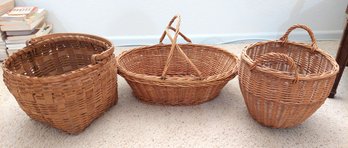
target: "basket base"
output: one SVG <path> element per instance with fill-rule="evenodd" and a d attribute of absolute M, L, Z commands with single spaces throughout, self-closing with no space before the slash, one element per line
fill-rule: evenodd
<path fill-rule="evenodd" d="M 38 120 L 34 118 L 29 116 L 31 120 L 33 120 L 40 123 L 48 126 L 52 128 L 52 127 L 59 131 L 63 132 L 67 134 L 73 135 L 77 135 L 81 133 L 90 126 L 93 122 L 94 121 L 98 119 L 99 118 L 97 118 L 93 120 L 87 124 L 85 125 L 86 126 L 78 130 L 73 131 L 69 130 L 66 130 L 62 128 L 58 127 L 55 126 L 47 122 L 40 120 Z"/>
<path fill-rule="evenodd" d="M 311 116 L 324 102 L 317 102 L 312 104 L 300 105 L 282 104 L 271 101 L 266 101 L 262 99 L 254 99 L 256 100 L 249 98 L 250 99 L 245 98 L 244 100 L 247 106 L 248 111 L 251 117 L 260 124 L 267 127 L 276 128 L 290 128 L 295 127 L 301 124 Z M 267 104 L 267 106 L 274 106 L 272 107 L 264 108 L 259 106 L 261 104 Z M 277 108 L 276 110 L 274 109 L 274 110 L 271 108 Z"/>
<path fill-rule="evenodd" d="M 29 118 L 33 120 L 49 126 L 54 128 L 60 131 L 62 131 L 68 134 L 75 135 L 77 135 L 81 133 L 86 129 L 96 120 L 100 117 L 104 115 L 104 113 L 109 111 L 112 107 L 118 103 L 118 101 L 115 101 L 113 105 L 109 107 L 103 112 L 101 113 L 93 119 L 91 120 L 82 127 L 81 127 L 77 129 L 68 129 L 57 126 L 55 126 L 55 124 L 50 123 L 46 121 L 39 119 L 41 118 L 37 118 L 34 116 L 30 116 L 32 115 L 27 114 Z"/>
<path fill-rule="evenodd" d="M 295 127 L 301 124 L 311 116 L 325 101 L 325 99 L 321 101 L 305 104 L 282 103 L 277 101 L 273 101 L 257 96 L 250 92 L 246 91 L 245 87 L 241 86 L 240 88 L 248 111 L 251 117 L 260 124 L 267 127 L 276 128 L 290 128 Z"/>
<path fill-rule="evenodd" d="M 274 124 L 270 124 L 263 121 L 258 120 L 258 119 L 251 114 L 250 113 L 249 111 L 249 115 L 250 115 L 252 119 L 262 126 L 270 128 L 279 129 L 294 128 L 302 124 L 304 121 L 302 122 L 297 123 L 290 125 L 283 126 L 279 126 Z"/>

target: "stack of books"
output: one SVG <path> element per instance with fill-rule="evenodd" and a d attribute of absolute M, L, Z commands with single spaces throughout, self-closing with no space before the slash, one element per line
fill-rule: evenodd
<path fill-rule="evenodd" d="M 2 15 L 14 8 L 14 0 L 0 0 L 0 15 Z M 4 60 L 8 55 L 7 54 L 5 40 L 4 42 L 5 38 L 5 34 L 4 32 L 0 30 L 0 61 Z"/>
<path fill-rule="evenodd" d="M 0 34 L 1 35 L 0 40 L 0 61 L 2 61 L 8 56 L 6 44 L 4 40 L 5 39 L 4 35 L 5 35 L 2 31 Z"/>
<path fill-rule="evenodd" d="M 52 31 L 52 25 L 46 24 L 45 20 L 45 16 L 47 12 L 43 9 L 39 9 L 36 7 L 14 7 L 13 9 L 4 14 L 0 18 L 0 29 L 6 33 L 5 41 L 7 49 L 8 54 L 11 54 L 16 51 L 26 46 L 26 41 L 32 38 L 48 34 Z"/>

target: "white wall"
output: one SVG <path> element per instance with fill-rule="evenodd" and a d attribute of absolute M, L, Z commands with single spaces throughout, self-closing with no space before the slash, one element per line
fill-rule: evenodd
<path fill-rule="evenodd" d="M 99 35 L 112 39 L 117 44 L 152 44 L 156 43 L 160 35 L 170 19 L 174 14 L 181 14 L 183 19 L 182 26 L 182 32 L 192 38 L 194 43 L 218 43 L 231 41 L 241 39 L 271 39 L 278 38 L 280 34 L 293 24 L 298 23 L 308 24 L 315 32 L 318 39 L 339 39 L 341 35 L 345 20 L 345 9 L 347 5 L 347 0 L 165 0 L 62 0 L 16 0 L 17 6 L 28 6 L 32 5 L 48 9 L 48 21 L 54 24 L 54 32 L 81 32 Z M 305 36 L 304 32 L 294 34 L 295 39 L 303 39 Z"/>

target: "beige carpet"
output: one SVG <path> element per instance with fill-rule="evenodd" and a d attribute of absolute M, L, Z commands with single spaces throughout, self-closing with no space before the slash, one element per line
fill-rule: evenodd
<path fill-rule="evenodd" d="M 237 78 L 229 82 L 218 97 L 214 100 L 197 106 L 178 107 L 158 106 L 144 104 L 138 101 L 132 96 L 130 88 L 123 78 L 118 77 L 119 83 L 118 87 L 119 91 L 119 103 L 91 124 L 85 131 L 78 135 L 69 135 L 43 124 L 30 119 L 26 115 L 19 107 L 15 100 L 1 81 L 0 86 L 0 147 L 119 147 L 331 147 L 348 147 L 348 93 L 346 89 L 348 82 L 347 70 L 342 79 L 335 99 L 328 99 L 322 107 L 311 117 L 301 125 L 290 129 L 273 129 L 261 126 L 249 116 L 237 83 Z M 333 55 L 337 52 L 338 41 L 327 41 L 319 43 L 319 47 L 328 51 Z M 230 44 L 221 46 L 234 53 L 239 54 L 246 44 Z M 117 54 L 126 49 L 117 48 Z"/>

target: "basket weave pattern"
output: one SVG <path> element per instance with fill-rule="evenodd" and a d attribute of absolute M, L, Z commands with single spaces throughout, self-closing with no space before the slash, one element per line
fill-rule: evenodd
<path fill-rule="evenodd" d="M 102 38 L 90 35 L 80 34 L 53 34 L 33 39 L 28 44 L 28 46 L 11 56 L 5 61 L 3 66 L 4 72 L 4 81 L 9 90 L 15 97 L 21 108 L 25 111 L 27 115 L 36 120 L 49 124 L 54 127 L 69 133 L 78 133 L 85 129 L 91 122 L 102 114 L 110 107 L 117 103 L 117 81 L 116 77 L 117 71 L 116 62 L 113 55 L 114 47 L 110 42 Z"/>
<path fill-rule="evenodd" d="M 338 66 L 334 59 L 322 50 L 318 48 L 316 41 L 312 32 L 307 26 L 301 25 L 295 25 L 289 29 L 279 41 L 259 42 L 248 47 L 242 52 L 239 76 L 240 87 L 248 110 L 252 117 L 258 122 L 266 126 L 281 128 L 293 127 L 301 123 L 314 113 L 325 101 L 330 92 L 332 86 L 338 71 Z M 312 44 L 310 45 L 288 41 L 288 36 L 290 32 L 297 28 L 301 28 L 306 30 L 309 34 L 312 40 Z"/>
<path fill-rule="evenodd" d="M 119 74 L 124 77 L 133 90 L 134 95 L 142 101 L 158 104 L 171 105 L 189 105 L 198 104 L 212 99 L 216 97 L 227 82 L 236 76 L 238 68 L 237 69 L 238 57 L 219 48 L 203 45 L 192 44 L 190 40 L 179 31 L 180 20 L 180 16 L 175 16 L 170 22 L 165 31 L 160 39 L 160 44 L 156 45 L 138 48 L 122 53 L 118 58 Z M 179 35 L 183 37 L 189 44 L 177 44 L 176 42 Z M 163 44 L 162 42 L 166 34 L 173 44 Z M 175 29 L 171 26 L 175 19 L 179 19 Z M 175 31 L 174 38 L 169 33 L 170 30 Z"/>

